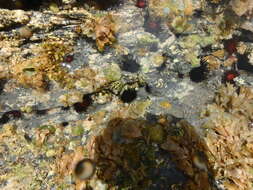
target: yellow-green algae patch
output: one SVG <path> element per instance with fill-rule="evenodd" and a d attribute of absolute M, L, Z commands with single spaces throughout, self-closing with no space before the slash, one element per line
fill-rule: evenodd
<path fill-rule="evenodd" d="M 104 70 L 104 74 L 107 81 L 110 82 L 119 80 L 121 77 L 121 70 L 117 64 L 113 63 L 109 64 L 108 65 Z"/>
<path fill-rule="evenodd" d="M 144 100 L 140 101 L 138 101 L 130 105 L 129 108 L 128 112 L 129 116 L 134 117 L 132 118 L 139 117 L 143 117 L 146 111 L 151 104 L 151 100 L 142 101 Z"/>
<path fill-rule="evenodd" d="M 75 126 L 72 126 L 71 130 L 72 128 L 72 134 L 75 136 L 82 136 L 84 134 L 84 130 L 83 126 L 79 125 Z"/>
<path fill-rule="evenodd" d="M 199 66 L 200 62 L 199 53 L 199 48 L 201 47 L 205 47 L 205 46 L 214 44 L 216 41 L 215 37 L 213 36 L 206 36 L 194 35 L 190 35 L 188 36 L 183 38 L 182 42 L 180 42 L 181 47 L 185 48 L 186 49 L 185 56 L 186 61 L 190 62 L 193 66 Z"/>
<path fill-rule="evenodd" d="M 158 44 L 159 40 L 154 36 L 150 34 L 144 34 L 140 36 L 138 36 L 138 40 L 137 43 L 139 47 L 147 47 L 151 46 L 155 44 Z"/>

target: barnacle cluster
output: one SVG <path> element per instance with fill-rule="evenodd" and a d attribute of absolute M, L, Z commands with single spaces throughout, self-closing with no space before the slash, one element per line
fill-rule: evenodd
<path fill-rule="evenodd" d="M 99 92 L 105 92 L 106 94 L 109 93 L 113 95 L 115 95 L 119 96 L 123 94 L 125 90 L 129 90 L 130 89 L 134 90 L 138 90 L 138 88 L 145 87 L 146 85 L 146 83 L 143 75 L 142 75 L 136 74 L 138 75 L 128 76 L 123 76 L 119 78 L 121 79 L 114 81 L 110 82 L 101 87 L 96 90 Z"/>

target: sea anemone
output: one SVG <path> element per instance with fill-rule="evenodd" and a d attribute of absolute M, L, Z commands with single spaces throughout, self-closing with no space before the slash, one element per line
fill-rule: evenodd
<path fill-rule="evenodd" d="M 224 41 L 224 47 L 226 51 L 227 51 L 229 55 L 233 55 L 232 54 L 237 52 L 237 48 L 238 42 L 236 39 L 231 39 Z"/>
<path fill-rule="evenodd" d="M 224 82 L 230 82 L 230 83 L 234 82 L 234 80 L 238 75 L 239 77 L 239 73 L 235 70 L 228 70 L 230 71 L 226 71 L 224 74 L 223 79 Z"/>
<path fill-rule="evenodd" d="M 137 0 L 136 2 L 136 6 L 139 8 L 145 8 L 147 5 L 147 1 L 145 0 Z"/>

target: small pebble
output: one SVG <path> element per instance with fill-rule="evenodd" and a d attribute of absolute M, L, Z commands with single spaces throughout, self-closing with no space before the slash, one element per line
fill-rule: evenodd
<path fill-rule="evenodd" d="M 20 27 L 22 28 L 18 29 L 18 32 L 21 38 L 29 39 L 33 34 L 31 29 L 25 26 L 26 27 Z"/>
<path fill-rule="evenodd" d="M 96 169 L 94 162 L 89 159 L 84 159 L 80 161 L 79 161 L 76 166 L 74 172 L 75 176 L 81 180 L 85 180 L 91 178 L 95 172 L 95 168 Z"/>

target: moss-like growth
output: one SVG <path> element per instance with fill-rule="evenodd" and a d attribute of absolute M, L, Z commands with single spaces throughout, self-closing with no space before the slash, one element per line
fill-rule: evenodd
<path fill-rule="evenodd" d="M 188 19 L 187 17 L 186 17 L 181 16 L 177 17 L 173 20 L 172 25 L 171 25 L 176 33 L 182 33 L 190 30 L 192 26 L 189 24 Z"/>
<path fill-rule="evenodd" d="M 71 45 L 60 41 L 49 41 L 44 42 L 38 46 L 35 50 L 36 56 L 19 63 L 15 64 L 13 68 L 12 67 L 13 72 L 13 76 L 18 82 L 26 87 L 30 87 L 39 90 L 46 90 L 48 86 L 48 80 L 54 80 L 59 83 L 63 87 L 72 88 L 74 81 L 73 76 L 67 73 L 67 72 L 60 64 L 63 60 L 64 56 L 72 51 Z"/>
<path fill-rule="evenodd" d="M 72 129 L 72 134 L 75 136 L 82 136 L 84 133 L 84 128 L 80 125 L 76 125 L 78 126 L 73 126 Z"/>
<path fill-rule="evenodd" d="M 37 61 L 36 63 L 36 58 L 32 58 L 32 59 L 16 64 L 13 68 L 12 66 L 13 74 L 13 78 L 17 80 L 17 82 L 24 86 L 25 87 L 30 87 L 40 91 L 42 91 L 46 90 L 48 85 L 47 83 L 47 79 L 45 73 L 44 73 L 39 70 L 39 66 Z"/>
<path fill-rule="evenodd" d="M 137 44 L 139 45 L 137 46 L 144 47 L 148 47 L 153 46 L 158 44 L 159 40 L 154 37 L 154 36 L 150 34 L 147 34 L 139 36 Z"/>
<path fill-rule="evenodd" d="M 181 46 L 186 49 L 185 57 L 186 61 L 190 62 L 193 66 L 199 66 L 200 62 L 199 53 L 200 47 L 204 47 L 212 44 L 216 42 L 216 40 L 214 36 L 206 36 L 194 35 L 190 35 L 188 36 L 183 38 L 182 41 L 181 43 L 180 41 L 180 46 Z"/>
<path fill-rule="evenodd" d="M 111 64 L 109 65 L 105 68 L 104 73 L 105 76 L 107 81 L 110 82 L 119 80 L 121 77 L 121 71 L 118 65 L 116 64 Z"/>

